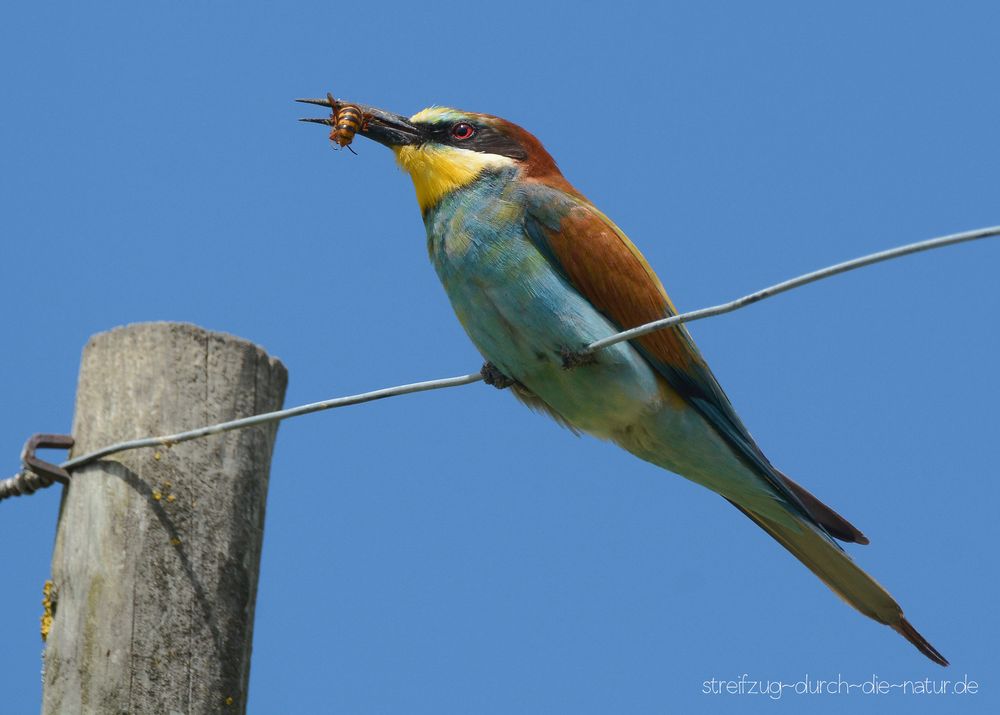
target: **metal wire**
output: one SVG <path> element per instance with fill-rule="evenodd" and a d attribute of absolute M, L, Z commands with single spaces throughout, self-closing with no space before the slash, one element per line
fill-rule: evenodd
<path fill-rule="evenodd" d="M 915 253 L 988 237 L 1000 235 L 1000 226 L 988 227 L 926 240 L 866 255 L 793 278 L 760 290 L 729 302 L 658 320 L 630 329 L 591 343 L 584 352 L 591 352 L 659 330 L 680 324 L 728 313 L 778 294 L 842 273 L 884 261 Z"/>
<path fill-rule="evenodd" d="M 480 373 L 402 385 L 349 396 L 339 397 L 286 409 L 233 420 L 169 435 L 124 441 L 80 456 L 67 461 L 60 465 L 67 470 L 85 465 L 113 453 L 145 447 L 169 447 L 175 444 L 206 436 L 285 419 L 305 414 L 372 401 L 394 396 L 468 384 L 482 380 Z"/>
<path fill-rule="evenodd" d="M 0 480 L 0 500 L 15 496 L 30 495 L 39 489 L 50 486 L 55 481 L 50 478 L 39 475 L 32 471 L 23 469 L 11 478 Z"/>
<path fill-rule="evenodd" d="M 1000 226 L 993 226 L 917 242 L 863 256 L 790 279 L 725 303 L 669 317 L 639 326 L 591 343 L 583 350 L 584 355 L 661 329 L 734 311 L 765 299 L 810 283 L 873 264 L 915 253 L 979 239 L 1000 235 Z M 322 401 L 202 427 L 174 434 L 123 441 L 63 462 L 60 466 L 68 470 L 81 467 L 111 454 L 144 447 L 165 447 L 206 436 L 312 413 L 402 395 L 470 384 L 484 380 L 479 372 L 465 375 L 401 385 Z M 27 470 L 23 470 L 12 478 L 0 481 L 0 499 L 31 493 L 53 482 Z"/>

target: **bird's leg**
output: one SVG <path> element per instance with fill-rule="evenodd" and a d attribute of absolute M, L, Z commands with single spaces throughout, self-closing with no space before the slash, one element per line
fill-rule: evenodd
<path fill-rule="evenodd" d="M 514 385 L 516 381 L 505 375 L 492 363 L 487 361 L 482 365 L 481 372 L 485 383 L 493 386 L 498 389 L 505 389 Z"/>
<path fill-rule="evenodd" d="M 581 366 L 595 364 L 597 359 L 594 353 L 585 351 L 574 351 L 565 347 L 560 350 L 563 369 L 572 369 Z"/>

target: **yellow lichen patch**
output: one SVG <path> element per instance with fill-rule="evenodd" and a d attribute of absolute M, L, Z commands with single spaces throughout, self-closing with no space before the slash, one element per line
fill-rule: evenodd
<path fill-rule="evenodd" d="M 161 457 L 161 453 L 159 451 L 155 451 L 153 455 L 154 460 L 160 461 Z"/>
<path fill-rule="evenodd" d="M 172 482 L 168 481 L 164 481 L 163 483 L 163 487 L 166 489 L 168 489 L 172 487 Z"/>
<path fill-rule="evenodd" d="M 225 703 L 228 707 L 229 706 L 233 705 L 235 699 L 231 696 L 229 696 L 225 699 Z"/>
<path fill-rule="evenodd" d="M 171 494 L 166 497 L 166 500 L 171 503 L 175 501 L 176 497 L 172 494 Z"/>
<path fill-rule="evenodd" d="M 179 546 L 181 543 L 181 539 L 175 537 L 171 539 L 170 543 L 174 546 Z"/>
<path fill-rule="evenodd" d="M 53 622 L 55 597 L 54 596 L 54 582 L 48 579 L 43 586 L 43 613 L 40 619 L 41 625 L 41 635 L 43 642 L 47 640 Z"/>
<path fill-rule="evenodd" d="M 162 497 L 162 493 L 158 490 L 154 490 L 152 493 L 152 498 L 156 501 L 160 501 Z"/>

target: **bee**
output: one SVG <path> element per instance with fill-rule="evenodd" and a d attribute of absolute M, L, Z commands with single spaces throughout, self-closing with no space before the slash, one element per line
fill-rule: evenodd
<path fill-rule="evenodd" d="M 331 108 L 330 124 L 332 128 L 329 137 L 330 141 L 336 143 L 341 148 L 346 147 L 354 153 L 349 146 L 358 131 L 363 129 L 367 119 L 361 109 L 355 105 L 338 103 L 329 92 L 327 98 Z"/>

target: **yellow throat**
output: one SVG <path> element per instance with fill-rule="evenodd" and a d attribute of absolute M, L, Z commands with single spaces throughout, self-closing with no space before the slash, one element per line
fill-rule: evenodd
<path fill-rule="evenodd" d="M 434 206 L 443 196 L 470 183 L 484 170 L 513 166 L 515 161 L 508 157 L 469 150 L 445 145 L 429 143 L 425 144 L 392 147 L 398 164 L 409 174 L 414 184 L 417 199 L 422 212 Z M 433 108 L 414 115 L 410 121 L 426 121 L 444 110 Z"/>

